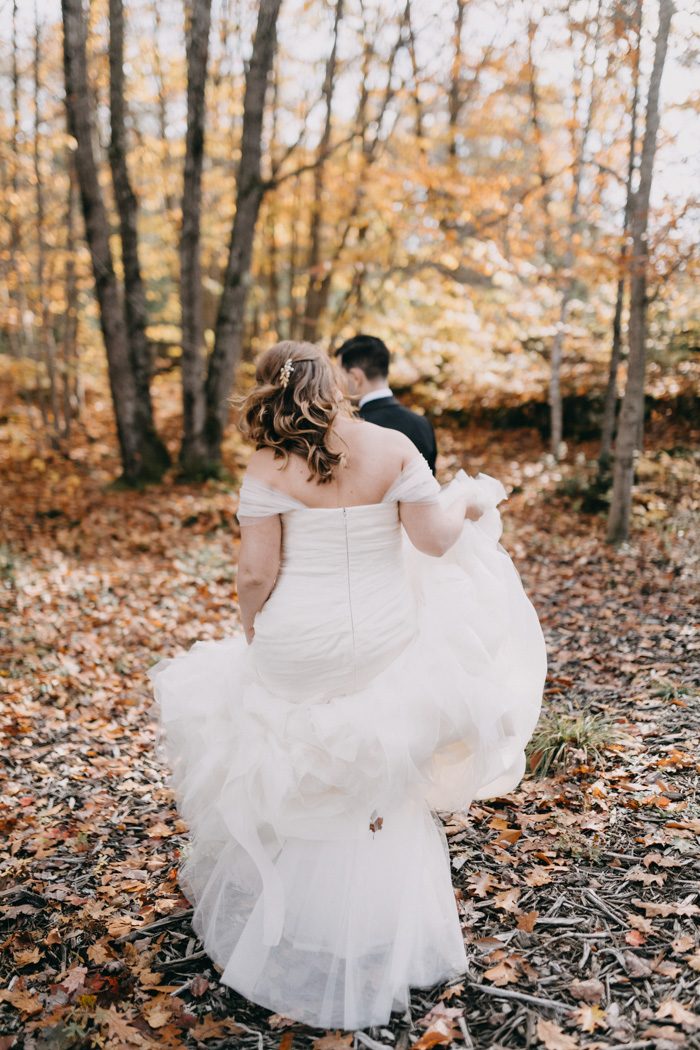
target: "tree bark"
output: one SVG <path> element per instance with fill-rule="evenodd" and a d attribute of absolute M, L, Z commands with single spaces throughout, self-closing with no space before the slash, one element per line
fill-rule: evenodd
<path fill-rule="evenodd" d="M 631 222 L 632 244 L 630 287 L 629 349 L 627 382 L 621 409 L 616 442 L 613 477 L 613 490 L 608 523 L 607 540 L 617 544 L 628 539 L 629 532 L 635 459 L 642 446 L 644 409 L 648 252 L 647 239 L 650 196 L 653 176 L 659 121 L 659 96 L 674 6 L 671 0 L 659 0 L 659 22 L 655 44 L 654 60 L 647 97 L 645 128 L 640 161 L 638 189 L 634 197 Z"/>
<path fill-rule="evenodd" d="M 159 132 L 162 150 L 163 184 L 163 201 L 168 214 L 172 213 L 177 205 L 176 197 L 171 191 L 171 169 L 170 148 L 168 140 L 168 124 L 169 120 L 167 90 L 165 74 L 161 60 L 161 12 L 158 0 L 153 3 L 153 11 L 154 23 L 152 45 L 155 81 L 157 86 L 157 105 Z"/>
<path fill-rule="evenodd" d="M 338 37 L 340 22 L 343 16 L 343 0 L 336 0 L 332 47 L 326 66 L 323 89 L 323 97 L 325 108 L 325 118 L 324 127 L 318 144 L 313 183 L 314 187 L 309 236 L 310 240 L 309 253 L 307 261 L 308 283 L 302 337 L 309 342 L 314 342 L 317 337 L 319 317 L 324 304 L 323 299 L 322 247 L 321 240 L 325 178 L 325 161 L 331 137 L 332 127 L 332 107 L 336 78 Z"/>
<path fill-rule="evenodd" d="M 182 356 L 181 363 L 183 418 L 183 438 L 180 454 L 180 468 L 184 476 L 197 476 L 208 459 L 204 431 L 206 417 L 205 380 L 205 349 L 203 343 L 203 297 L 201 263 L 201 223 L 202 179 L 205 133 L 205 102 L 211 16 L 211 0 L 191 0 L 187 41 L 187 118 L 180 246 L 180 289 L 182 328 Z"/>
<path fill-rule="evenodd" d="M 411 5 L 411 0 L 407 0 L 406 7 L 407 25 L 408 47 L 412 73 L 412 92 L 415 117 L 415 135 L 418 140 L 418 145 L 422 158 L 426 153 L 426 147 L 424 141 L 424 109 L 420 93 L 420 73 L 417 56 L 416 39 L 413 23 L 413 17 Z"/>
<path fill-rule="evenodd" d="M 76 142 L 75 161 L 86 233 L 94 277 L 102 331 L 107 355 L 109 380 L 114 407 L 124 478 L 127 483 L 136 483 L 142 479 L 142 461 L 136 386 L 131 365 L 122 298 L 115 273 L 109 239 L 109 225 L 99 182 L 97 165 L 93 150 L 93 124 L 90 103 L 91 97 L 87 71 L 86 30 L 81 0 L 62 0 L 64 69 L 69 130 Z"/>
<path fill-rule="evenodd" d="M 544 132 L 542 124 L 540 96 L 536 70 L 534 63 L 534 43 L 536 32 L 536 25 L 531 19 L 528 23 L 528 86 L 530 106 L 530 115 L 537 156 L 537 174 L 542 194 L 544 217 L 544 230 L 543 251 L 544 259 L 550 267 L 555 263 L 552 241 L 552 221 L 551 216 L 552 200 L 549 188 L 551 177 L 547 171 L 544 150 Z"/>
<path fill-rule="evenodd" d="M 622 349 L 622 317 L 626 279 L 629 227 L 634 193 L 633 188 L 636 156 L 637 120 L 638 104 L 643 0 L 637 0 L 634 11 L 634 25 L 635 39 L 633 65 L 633 91 L 631 105 L 629 146 L 625 202 L 619 270 L 616 294 L 616 302 L 612 330 L 612 344 L 601 429 L 601 443 L 598 462 L 598 476 L 601 481 L 608 475 L 613 436 L 615 427 L 617 402 L 617 382 Z"/>
<path fill-rule="evenodd" d="M 110 139 L 109 154 L 115 197 L 119 218 L 124 278 L 124 300 L 129 352 L 136 391 L 136 415 L 141 444 L 142 472 L 158 481 L 169 464 L 169 456 L 155 429 L 150 391 L 151 369 L 150 351 L 146 331 L 148 320 L 145 290 L 140 269 L 138 234 L 138 205 L 130 180 L 127 163 L 128 148 L 125 123 L 124 66 L 124 13 L 122 0 L 109 0 Z"/>
<path fill-rule="evenodd" d="M 19 206 L 19 140 L 21 129 L 20 106 L 20 78 L 18 56 L 18 0 L 13 0 L 11 20 L 11 104 L 12 116 L 10 146 L 10 199 L 8 211 L 9 228 L 9 296 L 11 307 L 8 330 L 8 340 L 11 352 L 15 354 L 22 354 L 24 350 L 23 330 L 25 307 L 23 296 L 21 269 L 19 262 L 22 242 L 22 233 Z"/>
<path fill-rule="evenodd" d="M 585 120 L 578 143 L 572 128 L 573 160 L 573 191 L 568 227 L 567 246 L 562 262 L 565 282 L 560 301 L 559 319 L 551 350 L 549 394 L 550 416 L 550 447 L 552 455 L 557 459 L 561 457 L 563 440 L 563 402 L 561 392 L 561 368 L 563 357 L 565 335 L 571 301 L 574 297 L 575 285 L 572 271 L 574 264 L 574 243 L 580 232 L 581 224 L 581 187 L 588 143 L 593 124 L 598 86 L 595 69 L 601 29 L 601 12 L 602 4 L 599 0 L 596 18 L 593 54 L 589 64 L 591 80 Z M 583 69 L 577 82 L 575 94 L 578 100 L 583 78 Z M 585 46 L 581 63 L 585 69 Z M 579 109 L 576 102 L 574 112 Z"/>
<path fill-rule="evenodd" d="M 454 49 L 448 98 L 449 155 L 454 158 L 457 154 L 457 132 L 460 114 L 463 102 L 462 87 L 462 73 L 463 51 L 462 39 L 465 13 L 468 0 L 457 0 L 454 30 Z"/>
<path fill-rule="evenodd" d="M 52 445 L 57 446 L 61 431 L 60 414 L 60 404 L 54 333 L 51 322 L 50 293 L 46 285 L 47 256 L 45 191 L 42 158 L 41 114 L 41 70 L 42 36 L 36 1 L 34 12 L 35 26 L 33 65 L 33 97 L 34 111 L 33 134 L 33 155 L 37 252 L 36 287 L 41 307 L 39 345 L 46 369 L 49 386 L 46 403 L 42 392 L 42 412 Z M 51 421 L 49 424 L 49 405 L 51 410 Z"/>
<path fill-rule="evenodd" d="M 66 302 L 61 335 L 62 366 L 63 437 L 70 436 L 72 420 L 79 415 L 81 407 L 81 395 L 77 336 L 78 328 L 78 292 L 76 268 L 76 242 L 75 219 L 78 193 L 74 157 L 71 151 L 66 150 L 66 161 L 69 179 L 66 205 L 66 234 L 64 272 L 64 282 Z"/>
<path fill-rule="evenodd" d="M 261 174 L 262 132 L 266 91 L 276 45 L 276 30 L 281 0 L 260 0 L 255 38 L 246 80 L 240 162 L 238 170 L 236 204 L 223 289 L 216 323 L 214 348 L 210 357 L 206 386 L 207 409 L 205 431 L 209 472 L 218 472 L 221 456 L 221 444 L 228 415 L 228 398 L 232 388 L 235 370 L 241 355 L 245 307 L 247 299 L 255 229 L 264 189 Z"/>

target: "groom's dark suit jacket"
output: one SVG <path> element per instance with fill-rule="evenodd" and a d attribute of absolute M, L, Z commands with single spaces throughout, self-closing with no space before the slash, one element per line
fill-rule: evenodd
<path fill-rule="evenodd" d="M 412 441 L 427 461 L 431 470 L 434 474 L 437 451 L 434 432 L 431 424 L 427 419 L 403 406 L 394 396 L 373 399 L 359 409 L 361 418 L 377 425 L 400 431 Z"/>

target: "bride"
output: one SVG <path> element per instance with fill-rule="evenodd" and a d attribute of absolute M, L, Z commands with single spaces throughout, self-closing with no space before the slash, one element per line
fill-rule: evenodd
<path fill-rule="evenodd" d="M 190 826 L 190 843 L 181 872 L 181 887 L 195 906 L 193 924 L 226 984 L 257 1003 L 315 1027 L 352 1029 L 386 1023 L 392 1010 L 406 1008 L 410 987 L 427 987 L 466 971 L 466 958 L 443 832 L 433 813 L 467 809 L 473 799 L 500 795 L 514 789 L 524 771 L 524 747 L 538 718 L 546 655 L 537 617 L 499 540 L 502 484 L 484 475 L 471 479 L 462 472 L 443 490 L 406 436 L 356 419 L 343 396 L 335 366 L 317 347 L 284 341 L 264 353 L 257 364 L 257 386 L 242 406 L 242 428 L 256 447 L 242 485 L 238 513 L 242 537 L 236 583 L 244 636 L 197 644 L 186 654 L 160 663 L 151 671 L 181 812 Z"/>

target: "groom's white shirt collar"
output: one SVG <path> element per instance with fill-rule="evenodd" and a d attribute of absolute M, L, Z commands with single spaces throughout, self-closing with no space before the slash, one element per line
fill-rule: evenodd
<path fill-rule="evenodd" d="M 381 388 L 371 391 L 362 397 L 359 402 L 359 408 L 361 408 L 369 402 L 379 399 L 393 396 L 393 393 L 389 385 Z"/>

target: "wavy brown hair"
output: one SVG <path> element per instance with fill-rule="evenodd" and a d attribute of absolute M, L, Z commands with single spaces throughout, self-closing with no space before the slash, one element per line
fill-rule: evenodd
<path fill-rule="evenodd" d="M 258 448 L 272 448 L 275 457 L 287 461 L 290 453 L 298 454 L 306 460 L 309 470 L 309 480 L 315 479 L 320 484 L 331 482 L 337 469 L 345 460 L 345 452 L 332 450 L 329 445 L 333 423 L 340 414 L 350 414 L 350 407 L 341 394 L 342 380 L 336 366 L 326 354 L 315 345 L 304 342 L 282 341 L 264 352 L 257 361 L 255 377 L 257 386 L 241 403 L 239 426 L 242 433 Z"/>

